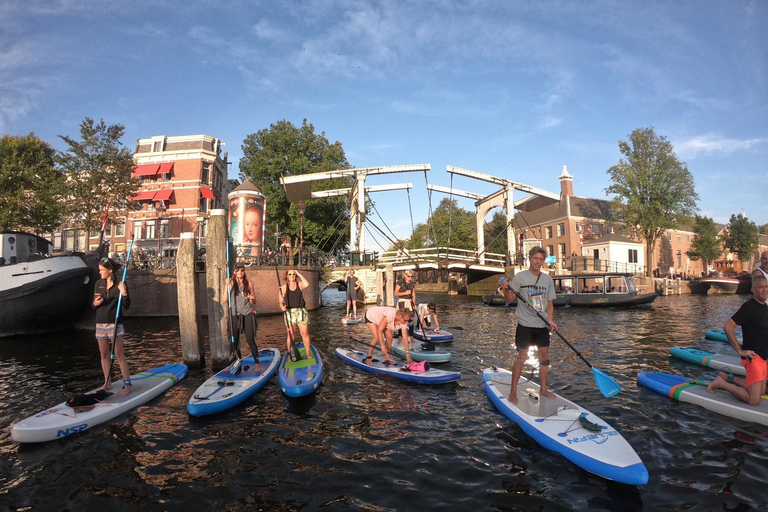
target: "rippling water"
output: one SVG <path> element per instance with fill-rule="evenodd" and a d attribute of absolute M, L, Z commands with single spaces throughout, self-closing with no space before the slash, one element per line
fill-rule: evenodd
<path fill-rule="evenodd" d="M 719 329 L 746 296 L 692 296 L 660 297 L 651 308 L 635 310 L 555 310 L 560 331 L 592 364 L 618 381 L 624 392 L 613 398 L 602 397 L 587 366 L 559 340 L 553 341 L 550 387 L 613 424 L 635 448 L 650 472 L 650 483 L 639 488 L 613 483 L 590 474 L 540 446 L 494 409 L 481 387 L 481 371 L 490 365 L 511 367 L 514 309 L 486 307 L 476 298 L 423 295 L 437 302 L 442 326 L 464 326 L 449 347 L 454 361 L 440 367 L 462 372 L 459 383 L 435 386 L 414 385 L 356 370 L 333 356 L 335 347 L 351 345 L 350 334 L 365 339 L 366 327 L 341 328 L 344 295 L 332 290 L 324 293 L 325 306 L 311 315 L 313 339 L 326 361 L 324 385 L 311 399 L 287 401 L 274 380 L 244 405 L 213 417 L 193 418 L 186 413 L 186 401 L 212 370 L 196 371 L 156 400 L 72 439 L 35 445 L 18 445 L 10 439 L 10 426 L 15 421 L 100 384 L 97 345 L 88 331 L 36 338 L 0 339 L 0 502 L 6 510 L 196 511 L 201 510 L 619 510 L 765 510 L 768 493 L 762 490 L 767 472 L 768 428 L 731 419 L 689 404 L 680 404 L 635 384 L 638 371 L 655 369 L 699 378 L 707 370 L 668 358 L 668 348 L 681 345 L 724 351 L 727 345 L 702 339 L 704 329 Z M 176 319 L 128 319 L 126 352 L 133 372 L 181 359 Z M 260 319 L 259 345 L 285 348 L 280 316 Z"/>

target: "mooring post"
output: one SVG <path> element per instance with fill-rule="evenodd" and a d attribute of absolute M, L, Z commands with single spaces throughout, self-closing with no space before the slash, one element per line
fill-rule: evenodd
<path fill-rule="evenodd" d="M 209 341 L 213 368 L 220 368 L 231 362 L 232 350 L 228 334 L 229 326 L 229 316 L 227 312 L 227 306 L 224 302 L 227 292 L 227 257 L 226 222 L 225 209 L 215 209 L 210 211 L 206 240 L 206 293 L 208 313 Z M 234 262 L 234 255 L 230 254 L 231 258 Z"/>
<path fill-rule="evenodd" d="M 392 265 L 386 265 L 385 269 L 386 277 L 386 289 L 385 293 L 386 297 L 386 306 L 392 307 L 395 305 L 394 294 L 394 273 Z"/>
<path fill-rule="evenodd" d="M 177 297 L 182 354 L 183 362 L 192 367 L 201 368 L 205 365 L 203 343 L 198 327 L 198 322 L 200 318 L 198 303 L 199 287 L 195 266 L 197 250 L 194 233 L 181 233 L 176 259 L 177 279 Z"/>
<path fill-rule="evenodd" d="M 384 275 L 383 270 L 377 269 L 375 274 L 376 292 L 376 305 L 380 306 L 384 305 Z"/>

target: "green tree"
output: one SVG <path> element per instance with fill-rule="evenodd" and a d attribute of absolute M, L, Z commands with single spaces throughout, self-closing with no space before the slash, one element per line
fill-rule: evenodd
<path fill-rule="evenodd" d="M 105 211 L 110 210 L 109 224 L 113 221 L 112 215 L 117 215 L 117 211 L 135 207 L 135 203 L 129 199 L 135 194 L 139 184 L 131 175 L 135 167 L 131 151 L 119 142 L 125 133 L 124 125 L 116 124 L 107 126 L 102 118 L 98 124 L 93 119 L 86 117 L 80 125 L 80 141 L 67 136 L 59 135 L 69 149 L 58 154 L 58 160 L 66 174 L 66 183 L 72 200 L 68 212 L 70 220 L 92 234 L 98 233 Z"/>
<path fill-rule="evenodd" d="M 691 243 L 691 249 L 686 253 L 694 262 L 700 258 L 704 260 L 704 270 L 706 273 L 710 263 L 719 257 L 722 252 L 722 247 L 721 242 L 717 234 L 717 228 L 714 220 L 705 216 L 696 215 L 693 229 L 694 233 L 694 237 Z"/>
<path fill-rule="evenodd" d="M 743 263 L 749 260 L 752 255 L 756 252 L 759 246 L 759 228 L 755 223 L 747 219 L 743 214 L 731 216 L 729 224 L 726 228 L 721 237 L 722 245 L 733 253 L 738 254 L 738 258 L 744 268 Z"/>
<path fill-rule="evenodd" d="M 55 165 L 55 150 L 47 143 L 30 133 L 26 136 L 18 136 L 4 135 L 0 141 L 0 230 L 8 230 L 31 231 L 39 234 L 52 231 L 63 221 L 65 209 L 64 177 L 62 173 Z"/>
<path fill-rule="evenodd" d="M 330 171 L 350 168 L 340 141 L 330 143 L 324 133 L 316 134 L 314 127 L 304 119 L 300 128 L 285 120 L 278 121 L 269 127 L 247 136 L 242 145 L 243 155 L 239 163 L 241 180 L 251 180 L 267 197 L 267 225 L 269 233 L 283 232 L 297 239 L 300 231 L 300 218 L 295 204 L 289 204 L 280 184 L 280 177 Z M 304 219 L 304 245 L 315 244 L 340 237 L 342 246 L 349 242 L 349 214 L 346 196 L 341 196 L 307 201 Z M 313 183 L 313 190 L 328 190 L 350 187 L 350 179 L 337 179 Z"/>
<path fill-rule="evenodd" d="M 613 183 L 606 189 L 606 193 L 616 196 L 610 201 L 615 220 L 622 222 L 629 226 L 635 226 L 646 242 L 647 275 L 651 278 L 654 265 L 653 257 L 656 242 L 666 230 L 675 229 L 687 218 L 692 216 L 697 209 L 694 179 L 684 162 L 680 162 L 675 155 L 673 146 L 665 137 L 657 135 L 652 127 L 635 129 L 629 136 L 629 141 L 619 141 L 619 149 L 624 158 L 606 171 Z"/>
<path fill-rule="evenodd" d="M 475 221 L 475 214 L 459 207 L 456 200 L 444 198 L 434 210 L 430 219 L 425 223 L 420 223 L 415 226 L 413 233 L 407 244 L 407 248 L 412 249 L 427 247 L 443 247 L 448 246 L 450 225 L 450 247 L 462 249 L 476 249 L 477 239 Z"/>

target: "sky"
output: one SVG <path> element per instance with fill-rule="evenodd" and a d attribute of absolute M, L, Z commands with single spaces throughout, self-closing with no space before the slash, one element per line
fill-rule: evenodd
<path fill-rule="evenodd" d="M 670 141 L 695 178 L 699 212 L 723 224 L 742 209 L 757 225 L 768 223 L 768 30 L 768 1 L 578 1 L 268 0 L 184 0 L 2 0 L 0 8 L 0 133 L 18 136 L 33 132 L 58 149 L 64 149 L 59 135 L 78 137 L 79 124 L 87 117 L 126 127 L 125 146 L 133 150 L 139 137 L 207 134 L 227 142 L 231 178 L 238 178 L 243 139 L 284 118 L 299 127 L 304 118 L 332 142 L 340 141 L 352 167 L 430 163 L 430 173 L 406 173 L 368 178 L 367 185 L 413 182 L 410 198 L 414 222 L 425 222 L 431 205 L 425 183 L 452 186 L 446 165 L 467 168 L 558 193 L 563 165 L 573 177 L 575 195 L 605 199 L 610 180 L 606 171 L 622 158 L 617 145 L 635 129 L 651 126 Z M 411 233 L 411 219 L 405 190 L 372 194 L 384 223 L 374 214 L 370 220 L 406 239 Z M 499 186 L 457 176 L 453 188 L 479 193 L 493 193 Z M 473 200 L 457 199 L 462 207 L 474 212 Z M 445 196 L 434 192 L 432 208 Z M 380 249 L 369 237 L 369 249 Z"/>

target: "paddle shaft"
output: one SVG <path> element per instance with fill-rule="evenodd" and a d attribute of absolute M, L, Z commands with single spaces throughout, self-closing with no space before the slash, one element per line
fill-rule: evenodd
<path fill-rule="evenodd" d="M 118 296 L 118 300 L 115 321 L 112 336 L 110 350 L 110 373 L 111 371 L 111 363 L 114 359 L 114 351 L 118 326 L 118 320 L 120 315 L 120 311 L 122 303 L 122 292 L 119 292 Z M 129 246 L 129 250 L 127 260 L 125 264 L 122 280 L 123 283 L 125 283 L 127 279 L 128 262 L 130 261 L 134 239 L 135 238 L 131 237 L 131 241 Z"/>
<path fill-rule="evenodd" d="M 422 324 L 421 325 L 420 315 L 414 302 L 412 298 L 408 298 L 411 304 L 416 318 L 416 325 L 419 330 L 421 330 L 426 342 L 430 343 L 431 341 L 429 337 L 426 333 L 426 328 L 425 330 Z"/>
<path fill-rule="evenodd" d="M 516 295 L 518 299 L 518 303 L 522 302 L 532 309 L 546 325 L 546 326 L 551 328 L 553 326 L 548 321 L 545 316 L 542 315 L 540 311 L 536 310 L 518 291 L 513 289 L 509 283 L 508 288 Z M 593 367 L 585 357 L 557 330 L 553 331 L 565 342 L 567 346 L 573 350 L 575 354 L 583 360 L 591 370 Z"/>

